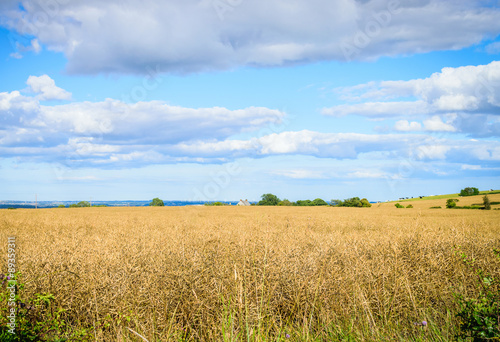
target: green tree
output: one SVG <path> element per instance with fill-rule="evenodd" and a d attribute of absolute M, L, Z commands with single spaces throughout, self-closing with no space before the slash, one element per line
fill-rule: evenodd
<path fill-rule="evenodd" d="M 164 206 L 164 202 L 160 199 L 158 198 L 154 198 L 150 204 L 150 206 Z"/>
<path fill-rule="evenodd" d="M 219 201 L 215 202 L 206 202 L 205 201 L 204 206 L 224 206 L 225 204 Z"/>
<path fill-rule="evenodd" d="M 343 206 L 343 202 L 340 200 L 336 199 L 332 199 L 330 203 L 331 206 Z"/>
<path fill-rule="evenodd" d="M 487 195 L 486 194 L 483 198 L 483 203 L 486 211 L 487 210 L 491 210 L 491 203 Z"/>
<path fill-rule="evenodd" d="M 79 201 L 81 202 L 77 203 L 77 207 L 89 207 L 91 206 L 89 202 L 87 201 Z"/>
<path fill-rule="evenodd" d="M 460 200 L 456 199 L 448 199 L 446 203 L 446 207 L 450 209 L 453 208 L 454 208 L 458 205 L 456 203 Z"/>
<path fill-rule="evenodd" d="M 361 201 L 362 207 L 370 207 L 373 205 L 365 198 L 364 197 Z"/>
<path fill-rule="evenodd" d="M 317 198 L 313 200 L 312 203 L 313 206 L 327 206 L 328 204 L 327 202 L 320 198 Z"/>
<path fill-rule="evenodd" d="M 359 197 L 352 197 L 354 198 L 349 198 L 345 200 L 344 199 L 343 206 L 350 207 L 361 207 L 363 206 Z"/>
<path fill-rule="evenodd" d="M 65 205 L 63 204 L 61 204 L 57 207 L 60 208 L 65 208 Z"/>
<path fill-rule="evenodd" d="M 313 205 L 311 200 L 299 200 L 296 202 L 297 206 L 311 206 Z"/>
<path fill-rule="evenodd" d="M 293 206 L 294 204 L 287 199 L 285 199 L 281 201 L 277 204 L 280 206 Z"/>
<path fill-rule="evenodd" d="M 258 204 L 262 206 L 275 206 L 279 204 L 280 200 L 277 196 L 269 193 L 268 194 L 264 194 L 260 197 L 263 198 L 259 202 Z"/>
<path fill-rule="evenodd" d="M 463 189 L 462 189 L 459 195 L 462 196 L 470 196 L 479 195 L 479 191 L 478 188 L 472 187 L 467 187 Z"/>

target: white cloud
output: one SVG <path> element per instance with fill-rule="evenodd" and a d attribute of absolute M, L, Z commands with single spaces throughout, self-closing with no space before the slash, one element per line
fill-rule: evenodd
<path fill-rule="evenodd" d="M 346 104 L 322 109 L 322 114 L 331 116 L 340 117 L 348 115 L 359 115 L 371 117 L 402 116 L 409 116 L 425 114 L 429 111 L 428 105 L 423 101 L 409 102 L 405 102 L 369 102 L 351 105 Z"/>
<path fill-rule="evenodd" d="M 178 73 L 226 69 L 241 66 L 270 66 L 312 62 L 321 60 L 372 59 L 382 56 L 419 53 L 437 50 L 458 49 L 476 44 L 487 38 L 500 34 L 499 9 L 493 6 L 483 6 L 481 2 L 467 1 L 393 1 L 379 0 L 365 1 L 345 0 L 335 1 L 325 0 L 227 1 L 200 0 L 194 1 L 165 1 L 145 0 L 140 2 L 112 0 L 104 1 L 98 0 L 74 1 L 54 2 L 52 7 L 46 2 L 23 2 L 24 10 L 14 1 L 4 2 L 0 9 L 1 24 L 24 34 L 31 34 L 49 49 L 63 52 L 68 60 L 68 71 L 75 73 L 145 73 L 147 66 L 158 65 L 162 71 Z M 221 3 L 225 6 L 222 11 L 213 5 Z M 36 44 L 31 44 L 33 51 L 40 51 Z M 352 53 L 346 53 L 346 47 L 350 47 Z M 48 19 L 40 23 L 41 17 Z"/>
<path fill-rule="evenodd" d="M 107 144 L 99 144 L 93 143 L 94 138 L 90 137 L 91 138 L 70 138 L 67 144 L 67 147 L 73 150 L 77 154 L 83 156 L 100 156 L 118 152 L 120 151 L 120 147 L 115 145 L 115 146 Z"/>
<path fill-rule="evenodd" d="M 423 120 L 423 128 L 427 131 L 461 132 L 479 136 L 498 136 L 500 132 L 500 122 L 497 118 L 500 114 L 500 61 L 495 61 L 486 65 L 445 68 L 427 78 L 404 81 L 393 81 L 371 82 L 350 87 L 335 89 L 342 99 L 362 103 L 344 104 L 322 109 L 322 114 L 333 116 L 358 115 L 373 118 L 414 118 L 432 116 Z M 399 131 L 415 131 L 420 130 L 418 121 L 400 120 L 396 124 L 395 129 Z M 416 101 L 407 101 L 407 97 L 415 97 Z M 448 117 L 444 123 L 441 117 Z M 375 102 L 372 100 L 384 100 Z"/>
<path fill-rule="evenodd" d="M 239 158 L 267 158 L 275 156 L 305 156 L 311 158 L 346 160 L 376 160 L 381 163 L 396 159 L 413 159 L 420 163 L 430 160 L 438 160 L 474 164 L 500 161 L 500 143 L 495 141 L 484 141 L 433 139 L 423 134 L 380 134 L 328 133 L 305 130 L 266 134 L 261 136 L 258 130 L 279 125 L 285 117 L 284 112 L 267 108 L 254 107 L 232 110 L 220 107 L 206 108 L 188 108 L 170 105 L 160 101 L 141 102 L 129 104 L 111 98 L 101 102 L 78 102 L 56 105 L 40 105 L 38 96 L 24 96 L 18 90 L 7 93 L 0 93 L 0 153 L 4 158 L 15 157 L 21 160 L 55 162 L 75 168 L 91 166 L 99 168 L 119 168 L 125 165 L 138 167 L 146 165 L 164 163 L 222 163 Z M 415 121 L 399 121 L 395 127 L 407 132 L 418 129 L 436 131 L 450 131 L 460 119 L 460 115 L 443 115 L 429 118 L 421 124 Z M 299 165 L 280 175 L 295 179 L 329 176 L 327 171 L 310 172 Z M 381 178 L 387 170 L 357 170 L 346 170 L 341 174 L 354 178 Z M 247 139 L 237 139 L 244 132 Z M 47 93 L 40 85 L 40 91 Z"/>
<path fill-rule="evenodd" d="M 42 48 L 37 39 L 33 39 L 31 42 L 31 49 L 37 54 L 41 52 Z"/>
<path fill-rule="evenodd" d="M 23 57 L 20 53 L 16 52 L 12 53 L 9 56 L 15 59 L 22 59 Z"/>
<path fill-rule="evenodd" d="M 224 137 L 246 131 L 253 131 L 270 124 L 279 124 L 286 114 L 280 111 L 261 107 L 252 107 L 236 110 L 230 110 L 222 107 L 202 108 L 195 109 L 169 105 L 160 101 L 140 102 L 133 104 L 128 104 L 112 99 L 107 99 L 102 102 L 87 102 L 47 107 L 42 107 L 42 112 L 33 124 L 42 127 L 51 127 L 60 131 L 65 131 L 81 135 L 106 135 L 109 139 L 118 140 L 138 141 L 142 143 L 156 143 Z"/>
<path fill-rule="evenodd" d="M 400 120 L 398 121 L 397 121 L 394 128 L 398 131 L 408 132 L 413 131 L 418 131 L 422 130 L 422 126 L 420 123 L 416 122 L 410 122 L 406 120 Z"/>
<path fill-rule="evenodd" d="M 14 91 L 9 93 L 5 92 L 0 92 L 0 121 L 4 127 L 8 127 L 12 125 L 17 125 L 36 116 L 40 110 L 40 106 L 37 100 L 33 98 L 24 96 L 18 91 Z"/>
<path fill-rule="evenodd" d="M 348 173 L 347 176 L 349 178 L 366 178 L 370 179 L 371 178 L 375 179 L 380 178 L 387 178 L 388 176 L 386 173 L 373 171 L 356 171 L 354 172 Z"/>
<path fill-rule="evenodd" d="M 70 93 L 56 86 L 54 81 L 47 75 L 38 77 L 30 76 L 27 82 L 32 91 L 39 94 L 34 97 L 24 96 L 18 91 L 0 93 L 0 122 L 13 130 L 17 127 L 36 129 L 41 136 L 54 139 L 71 135 L 78 137 L 96 137 L 117 143 L 159 144 L 204 139 L 216 139 L 225 138 L 238 133 L 255 131 L 262 128 L 280 125 L 286 114 L 282 111 L 261 107 L 250 107 L 242 109 L 230 110 L 222 107 L 202 108 L 189 108 L 169 105 L 160 101 L 140 102 L 129 104 L 111 98 L 101 102 L 75 102 L 67 104 L 46 106 L 38 103 L 42 100 L 53 99 L 66 99 L 70 97 Z"/>
<path fill-rule="evenodd" d="M 457 130 L 454 126 L 450 125 L 452 124 L 444 123 L 439 116 L 434 116 L 431 118 L 426 120 L 425 119 L 423 123 L 426 131 L 432 131 L 451 132 L 455 132 Z"/>
<path fill-rule="evenodd" d="M 38 54 L 41 52 L 42 48 L 38 40 L 39 39 L 33 39 L 28 42 L 25 42 L 29 44 L 28 45 L 24 45 L 20 41 L 16 41 L 14 45 L 16 50 L 15 52 L 10 54 L 10 57 L 17 59 L 22 59 L 23 57 L 23 53 L 28 52 L 35 52 L 33 53 Z M 10 36 L 11 39 L 13 39 L 13 36 Z M 0 10 L 0 16 L 1 14 L 1 8 Z M 23 41 L 26 40 L 23 37 Z"/>
<path fill-rule="evenodd" d="M 272 171 L 271 174 L 293 179 L 324 179 L 328 178 L 324 175 L 324 173 L 320 171 L 301 169 L 296 169 L 294 170 L 280 170 Z"/>
<path fill-rule="evenodd" d="M 40 105 L 39 101 L 46 99 L 63 98 L 68 93 L 57 87 L 50 77 L 30 77 L 27 83 L 33 91 L 42 94 L 34 97 L 24 96 L 18 91 L 0 94 L 0 145 L 6 155 L 32 156 L 36 154 L 57 160 L 69 159 L 74 162 L 109 163 L 131 162 L 135 160 L 146 163 L 166 162 L 181 159 L 193 141 L 202 141 L 207 144 L 205 152 L 200 150 L 197 155 L 192 154 L 188 156 L 190 161 L 207 154 L 217 153 L 217 149 L 240 151 L 253 142 L 243 142 L 239 145 L 233 141 L 220 142 L 230 136 L 246 132 L 253 132 L 266 127 L 277 127 L 287 115 L 282 111 L 261 107 L 250 107 L 242 109 L 232 110 L 220 107 L 204 108 L 188 108 L 169 105 L 160 101 L 140 102 L 133 104 L 127 104 L 119 100 L 110 99 L 100 102 L 76 102 L 59 105 Z"/>
<path fill-rule="evenodd" d="M 482 168 L 482 166 L 480 165 L 469 165 L 465 164 L 461 166 L 461 169 L 464 170 L 481 170 Z"/>
<path fill-rule="evenodd" d="M 60 88 L 55 85 L 55 81 L 47 75 L 38 76 L 30 76 L 26 83 L 30 87 L 32 91 L 39 94 L 40 100 L 70 100 L 72 95 L 64 89 Z"/>
<path fill-rule="evenodd" d="M 434 145 L 428 144 L 430 145 L 423 145 L 418 147 L 416 151 L 416 155 L 419 160 L 424 159 L 446 159 L 446 153 L 452 149 L 452 146 L 440 145 L 438 144 Z"/>
<path fill-rule="evenodd" d="M 330 115 L 337 113 L 341 115 L 354 114 L 368 116 L 404 116 L 418 114 L 429 114 L 453 112 L 458 111 L 471 113 L 482 112 L 480 113 L 500 114 L 500 61 L 494 61 L 487 65 L 467 66 L 456 68 L 443 68 L 441 72 L 435 73 L 428 78 L 405 81 L 385 81 L 377 83 L 373 82 L 348 88 L 338 89 L 344 98 L 365 99 L 391 99 L 412 96 L 416 97 L 417 101 L 368 102 L 350 105 L 344 105 L 323 109 L 323 114 Z"/>
<path fill-rule="evenodd" d="M 375 135 L 351 133 L 323 133 L 306 130 L 301 131 L 290 131 L 279 133 L 275 133 L 247 140 L 234 140 L 230 139 L 214 142 L 198 141 L 187 143 L 183 143 L 169 147 L 169 151 L 175 153 L 181 152 L 186 155 L 194 156 L 199 155 L 206 157 L 236 157 L 245 156 L 262 157 L 276 155 L 308 155 L 322 158 L 355 159 L 359 154 L 377 151 L 396 151 L 401 154 L 406 154 L 406 149 L 415 144 L 424 143 L 426 136 L 398 135 L 391 134 L 381 135 Z"/>
<path fill-rule="evenodd" d="M 499 54 L 500 52 L 500 42 L 493 42 L 495 43 L 488 44 L 485 49 L 486 52 L 490 54 Z"/>

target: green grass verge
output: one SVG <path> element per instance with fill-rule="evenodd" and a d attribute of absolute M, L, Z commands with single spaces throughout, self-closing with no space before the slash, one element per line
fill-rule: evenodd
<path fill-rule="evenodd" d="M 394 202 L 403 202 L 422 201 L 429 200 L 444 199 L 460 197 L 458 192 L 454 194 L 448 194 L 432 196 L 426 196 L 421 198 L 419 197 L 401 200 L 398 200 L 390 201 L 390 203 Z M 484 195 L 499 194 L 500 190 L 495 190 L 491 191 L 480 191 L 479 195 Z"/>

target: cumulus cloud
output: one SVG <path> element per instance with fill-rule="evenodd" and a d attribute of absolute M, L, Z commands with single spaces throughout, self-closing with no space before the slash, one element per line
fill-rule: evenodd
<path fill-rule="evenodd" d="M 70 98 L 71 94 L 56 86 L 54 81 L 48 75 L 38 77 L 31 76 L 27 82 L 35 96 L 26 96 L 17 91 L 0 93 L 0 144 L 4 156 L 30 156 L 39 155 L 55 161 L 69 159 L 78 162 L 89 162 L 98 164 L 140 161 L 157 163 L 183 159 L 182 144 L 188 145 L 191 141 L 220 141 L 234 135 L 280 125 L 286 114 L 282 111 L 261 107 L 251 107 L 233 110 L 221 107 L 203 108 L 189 108 L 170 105 L 160 101 L 140 102 L 128 104 L 119 100 L 109 99 L 99 102 L 75 102 L 57 105 L 40 105 L 41 100 Z M 200 150 L 200 155 L 191 157 L 195 160 L 202 155 Z M 235 146 L 234 150 L 241 150 L 241 146 Z"/>
<path fill-rule="evenodd" d="M 420 123 L 416 122 L 410 122 L 406 120 L 401 120 L 395 123 L 395 130 L 400 131 L 406 132 L 415 131 L 419 131 L 422 129 L 422 125 Z"/>
<path fill-rule="evenodd" d="M 344 104 L 322 109 L 322 114 L 332 116 L 358 115 L 367 117 L 382 118 L 415 118 L 432 116 L 423 121 L 423 130 L 429 131 L 462 132 L 480 136 L 498 136 L 498 118 L 500 111 L 500 61 L 495 61 L 486 65 L 445 68 L 427 78 L 404 81 L 392 81 L 372 82 L 351 87 L 336 89 L 343 100 L 361 102 L 352 104 Z M 419 123 L 415 121 L 399 120 L 394 127 L 399 131 L 416 131 L 421 130 Z M 400 100 L 409 97 L 415 97 L 414 101 Z M 444 122 L 443 117 L 448 118 Z"/>
<path fill-rule="evenodd" d="M 26 83 L 31 89 L 35 93 L 39 94 L 39 98 L 42 100 L 70 100 L 72 95 L 72 94 L 63 89 L 56 86 L 54 80 L 47 75 L 38 76 L 30 76 Z"/>
<path fill-rule="evenodd" d="M 423 121 L 425 129 L 425 130 L 430 131 L 451 132 L 455 132 L 457 129 L 453 126 L 450 124 L 443 122 L 439 116 L 434 116 L 431 118 Z"/>
<path fill-rule="evenodd" d="M 39 103 L 36 99 L 22 95 L 19 91 L 14 91 L 10 92 L 0 92 L 0 122 L 4 128 L 14 125 L 22 125 L 23 121 L 29 120 L 36 117 L 40 109 Z"/>
<path fill-rule="evenodd" d="M 25 96 L 18 91 L 0 92 L 0 155 L 5 158 L 15 157 L 21 160 L 53 162 L 72 167 L 118 168 L 170 163 L 222 163 L 239 158 L 266 158 L 278 156 L 305 156 L 313 158 L 344 160 L 359 160 L 368 156 L 378 160 L 411 159 L 421 162 L 434 160 L 466 163 L 471 165 L 500 162 L 500 142 L 488 141 L 433 139 L 429 135 L 409 133 L 418 129 L 430 131 L 451 131 L 455 126 L 450 125 L 462 120 L 460 115 L 431 116 L 421 124 L 416 121 L 401 121 L 395 124 L 404 134 L 325 133 L 308 130 L 258 134 L 263 128 L 277 127 L 285 118 L 286 114 L 281 111 L 267 108 L 255 107 L 233 110 L 220 107 L 204 108 L 188 108 L 170 105 L 160 101 L 139 102 L 131 104 L 113 99 L 97 102 L 76 102 L 54 105 L 40 105 L 41 98 L 61 98 L 60 93 L 52 82 L 40 82 L 40 78 L 33 78 L 28 82 L 39 95 Z M 301 172 L 299 167 L 283 175 L 295 179 L 322 177 L 324 173 Z M 378 178 L 386 171 L 368 172 L 357 170 L 350 173 L 349 178 Z M 266 132 L 277 132 L 269 128 Z"/>
<path fill-rule="evenodd" d="M 222 107 L 202 108 L 188 108 L 169 105 L 161 101 L 141 102 L 133 104 L 127 104 L 119 100 L 107 99 L 102 102 L 86 102 L 55 106 L 43 107 L 37 118 L 31 122 L 34 126 L 45 127 L 81 136 L 104 136 L 108 139 L 120 143 L 128 143 L 135 142 L 143 144 L 152 144 L 169 143 L 187 140 L 200 139 L 223 138 L 246 131 L 253 131 L 270 124 L 279 124 L 285 115 L 282 111 L 259 107 L 252 107 L 236 110 L 230 110 Z"/>
<path fill-rule="evenodd" d="M 180 73 L 227 69 L 242 66 L 273 66 L 329 60 L 372 59 L 384 56 L 419 53 L 437 50 L 458 49 L 476 44 L 489 37 L 495 37 L 500 33 L 499 8 L 472 1 L 411 1 L 383 0 L 361 1 L 349 0 L 333 1 L 327 0 L 227 1 L 223 0 L 167 1 L 144 0 L 140 2 L 112 0 L 72 0 L 47 2 L 43 1 L 23 2 L 23 6 L 18 6 L 17 1 L 3 1 L 0 10 L 0 24 L 25 35 L 31 35 L 49 49 L 63 52 L 68 60 L 67 70 L 73 73 L 146 73 L 146 66 L 157 65 L 165 72 Z"/>
<path fill-rule="evenodd" d="M 453 114 L 448 122 L 444 122 L 440 116 L 434 116 L 430 118 L 423 121 L 423 125 L 420 123 L 415 121 L 401 120 L 397 121 L 394 127 L 395 131 L 408 132 L 424 131 L 433 132 L 456 132 L 458 129 L 451 124 L 449 124 L 454 122 L 457 116 Z"/>
<path fill-rule="evenodd" d="M 368 134 L 346 133 L 322 133 L 313 131 L 303 130 L 270 134 L 259 138 L 254 138 L 247 140 L 235 140 L 229 139 L 215 142 L 197 141 L 186 144 L 167 146 L 168 154 L 180 154 L 191 157 L 198 156 L 205 158 L 265 157 L 281 155 L 303 155 L 321 158 L 348 159 L 357 159 L 363 154 L 377 154 L 377 157 L 410 159 L 421 160 L 453 160 L 461 158 L 465 155 L 472 160 L 500 160 L 500 142 L 461 141 L 432 138 L 426 135 L 406 134 Z"/>

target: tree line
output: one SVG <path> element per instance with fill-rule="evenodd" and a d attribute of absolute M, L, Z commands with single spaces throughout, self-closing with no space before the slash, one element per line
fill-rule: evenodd
<path fill-rule="evenodd" d="M 354 197 L 346 199 L 344 201 L 336 199 L 332 199 L 329 203 L 319 197 L 313 200 L 299 200 L 295 202 L 290 201 L 287 199 L 282 200 L 275 195 L 270 193 L 261 195 L 261 199 L 258 203 L 259 206 L 324 206 L 347 207 L 371 207 L 371 203 L 365 198 L 361 199 L 358 197 Z"/>

